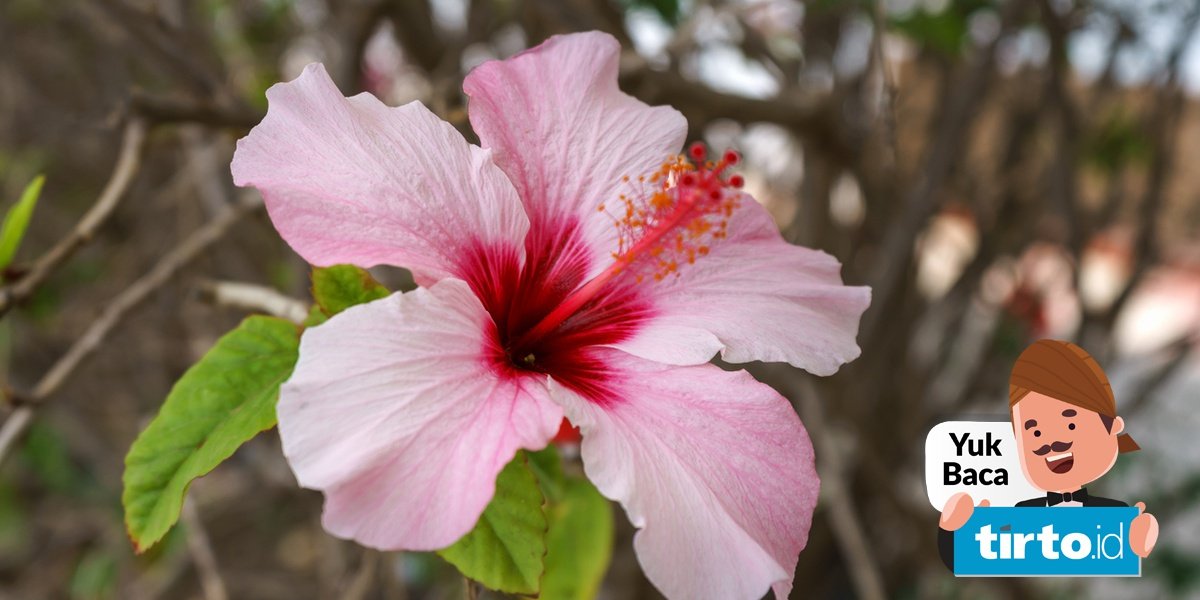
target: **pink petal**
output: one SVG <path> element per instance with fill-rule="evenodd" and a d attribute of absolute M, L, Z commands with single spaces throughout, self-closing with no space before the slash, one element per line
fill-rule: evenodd
<path fill-rule="evenodd" d="M 270 105 L 266 118 L 238 143 L 231 168 L 237 185 L 257 187 L 262 193 L 272 220 L 284 239 L 307 261 L 318 266 L 349 262 L 364 267 L 383 264 L 410 267 L 427 281 L 458 274 L 463 256 L 474 247 L 511 247 L 519 251 L 529 224 L 512 185 L 483 149 L 470 146 L 454 128 L 417 102 L 392 109 L 367 93 L 344 98 L 320 64 L 311 64 L 295 81 L 274 85 L 266 92 Z"/>
<path fill-rule="evenodd" d="M 284 452 L 301 485 L 326 492 L 323 526 L 332 533 L 380 549 L 432 550 L 446 547 L 471 529 L 494 493 L 494 478 L 519 448 L 540 449 L 557 433 L 563 410 L 549 400 L 544 380 L 503 378 L 495 375 L 489 357 L 490 319 L 465 282 L 448 278 L 437 284 L 351 308 L 303 334 L 296 370 L 282 390 L 277 414 Z"/>
<path fill-rule="evenodd" d="M 661 282 L 646 283 L 646 293 L 658 314 L 633 337 L 615 346 L 641 357 L 672 364 L 696 364 L 708 361 L 718 350 L 728 362 L 766 361 L 785 362 L 819 375 L 829 375 L 861 353 L 855 341 L 860 317 L 870 302 L 870 288 L 843 286 L 837 260 L 822 252 L 785 243 L 771 217 L 762 206 L 745 194 L 729 222 L 728 239 L 713 241 L 709 254 L 679 268 L 679 277 L 669 276 Z"/>
<path fill-rule="evenodd" d="M 607 398 L 583 398 L 552 380 L 551 392 L 583 434 L 581 450 L 587 475 L 604 495 L 620 502 L 637 528 L 634 546 L 647 577 L 669 598 L 759 598 L 772 586 L 778 598 L 787 598 L 799 552 L 805 546 L 819 489 L 812 447 L 805 429 L 787 401 L 745 372 L 726 372 L 713 365 L 674 367 L 657 364 L 611 349 L 599 349 L 596 357 L 608 368 Z"/>
<path fill-rule="evenodd" d="M 542 229 L 562 230 L 578 222 L 592 254 L 591 265 L 595 270 L 612 261 L 608 253 L 615 249 L 616 231 L 610 218 L 596 209 L 601 202 L 616 202 L 620 194 L 630 191 L 639 176 L 657 169 L 669 156 L 680 152 L 688 127 L 682 114 L 669 107 L 650 107 L 618 90 L 617 81 L 620 46 L 612 36 L 599 32 L 554 36 L 539 46 L 504 61 L 492 61 L 479 66 L 466 77 L 463 88 L 469 98 L 469 116 L 473 128 L 518 189 L 535 232 L 542 234 Z M 630 176 L 632 183 L 622 181 L 622 176 Z"/>

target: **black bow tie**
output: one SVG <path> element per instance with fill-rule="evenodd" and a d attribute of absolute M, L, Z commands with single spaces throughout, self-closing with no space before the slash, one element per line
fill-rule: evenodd
<path fill-rule="evenodd" d="M 1047 492 L 1047 506 L 1053 506 L 1065 502 L 1073 502 L 1086 503 L 1088 496 L 1086 488 L 1082 488 L 1074 492 L 1061 493 L 1051 492 Z"/>

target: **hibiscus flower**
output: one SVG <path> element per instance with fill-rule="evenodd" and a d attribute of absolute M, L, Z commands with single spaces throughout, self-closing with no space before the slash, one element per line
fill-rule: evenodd
<path fill-rule="evenodd" d="M 275 227 L 296 252 L 312 264 L 398 265 L 412 270 L 419 288 L 349 309 L 303 334 L 298 365 L 279 395 L 278 418 L 284 452 L 300 484 L 324 492 L 323 526 L 333 534 L 381 549 L 431 550 L 446 547 L 471 530 L 494 493 L 495 477 L 519 449 L 544 449 L 566 416 L 582 432 L 581 455 L 587 475 L 604 495 L 620 503 L 637 529 L 634 547 L 648 578 L 670 598 L 753 598 L 769 589 L 786 598 L 799 553 L 806 542 L 819 487 L 810 439 L 788 401 L 744 371 L 728 372 L 708 362 L 719 352 L 726 362 L 782 361 L 824 376 L 858 355 L 855 334 L 870 291 L 842 285 L 837 261 L 823 253 L 786 244 L 765 209 L 739 190 L 740 177 L 730 173 L 736 154 L 705 162 L 702 147 L 680 156 L 688 124 L 672 107 L 649 107 L 617 89 L 619 46 L 611 36 L 595 32 L 556 37 L 515 57 L 478 66 L 465 80 L 470 122 L 483 147 L 471 145 L 418 101 L 392 109 L 367 93 L 345 99 L 320 65 L 309 65 L 298 79 L 270 88 L 268 116 L 238 144 L 232 167 L 236 184 L 260 189 Z"/>

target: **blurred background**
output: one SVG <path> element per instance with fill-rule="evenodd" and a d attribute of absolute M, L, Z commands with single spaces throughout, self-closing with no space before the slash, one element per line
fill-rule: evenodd
<path fill-rule="evenodd" d="M 800 556 L 794 598 L 1200 597 L 1200 203 L 1200 3 L 1187 0 L 811 0 L 3 0 L 0 4 L 0 205 L 9 206 L 38 173 L 47 178 L 31 229 L 0 290 L 0 379 L 5 389 L 0 444 L 0 598 L 461 598 L 464 584 L 452 568 L 430 555 L 373 552 L 330 537 L 319 526 L 320 496 L 297 488 L 270 431 L 193 487 L 182 524 L 153 552 L 135 557 L 123 529 L 120 497 L 123 454 L 185 369 L 250 311 L 296 312 L 307 302 L 308 268 L 276 235 L 252 195 L 234 189 L 228 168 L 235 141 L 262 117 L 268 85 L 295 77 L 306 62 L 323 61 L 346 95 L 366 90 L 395 105 L 419 99 L 469 136 L 461 78 L 484 60 L 507 57 L 556 33 L 599 28 L 623 41 L 621 87 L 650 104 L 671 104 L 688 116 L 692 138 L 743 151 L 747 188 L 773 212 L 786 238 L 838 256 L 846 282 L 875 288 L 858 337 L 863 356 L 833 377 L 818 379 L 789 368 L 755 365 L 751 371 L 794 400 L 814 439 L 824 486 L 808 547 Z M 1162 523 L 1162 537 L 1139 579 L 954 579 L 937 558 L 936 518 L 923 490 L 923 437 L 942 419 L 1006 414 L 1007 376 L 1015 355 L 1040 336 L 1074 340 L 1095 355 L 1112 379 L 1120 412 L 1144 451 L 1124 457 L 1093 492 L 1146 504 Z M 657 598 L 632 557 L 631 529 L 622 515 L 603 598 Z M 413 285 L 403 271 L 375 270 L 395 290 Z"/>

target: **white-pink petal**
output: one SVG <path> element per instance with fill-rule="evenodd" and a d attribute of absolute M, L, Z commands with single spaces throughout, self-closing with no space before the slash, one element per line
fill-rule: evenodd
<path fill-rule="evenodd" d="M 714 241 L 709 254 L 679 268 L 678 276 L 647 284 L 646 290 L 657 316 L 630 339 L 615 346 L 647 359 L 676 364 L 706 363 L 718 350 L 728 362 L 768 361 L 785 362 L 818 375 L 829 375 L 861 353 L 856 341 L 860 317 L 870 303 L 870 288 L 843 285 L 837 260 L 822 252 L 786 243 L 766 209 L 745 194 L 729 221 L 728 238 Z"/>
<path fill-rule="evenodd" d="M 686 118 L 671 107 L 651 107 L 620 91 L 617 84 L 620 49 L 618 41 L 607 33 L 588 32 L 553 37 L 539 46 L 507 60 L 487 62 L 473 70 L 464 81 L 464 90 L 469 97 L 469 118 L 484 147 L 495 150 L 495 158 L 519 190 L 534 230 L 561 228 L 563 224 L 577 223 L 590 249 L 593 273 L 611 261 L 610 252 L 616 249 L 616 230 L 610 217 L 597 211 L 600 202 L 616 203 L 620 194 L 634 191 L 639 176 L 650 173 L 681 148 L 687 132 Z"/>
<path fill-rule="evenodd" d="M 544 380 L 499 378 L 490 367 L 487 333 L 492 321 L 465 282 L 448 278 L 434 285 L 351 308 L 303 334 L 298 365 L 281 392 L 277 416 L 285 455 L 301 485 L 325 492 L 324 527 L 335 535 L 385 550 L 431 550 L 446 547 L 471 530 L 493 495 L 496 475 L 520 448 L 541 449 L 557 431 L 563 410 L 550 400 Z"/>
<path fill-rule="evenodd" d="M 341 94 L 320 64 L 311 64 L 294 81 L 273 85 L 268 91 L 269 110 L 263 121 L 238 143 L 231 168 L 236 185 L 256 187 L 262 192 L 270 217 L 284 239 L 308 262 L 322 266 L 346 262 L 364 267 L 386 264 L 412 268 L 424 282 L 461 274 L 463 256 L 477 246 L 499 246 L 521 251 L 528 222 L 514 188 L 486 151 L 468 144 L 453 127 L 416 102 L 392 108 L 366 92 L 348 99 Z"/>
<path fill-rule="evenodd" d="M 553 398 L 563 404 L 568 418 L 582 430 L 581 450 L 586 473 L 604 495 L 621 503 L 637 528 L 634 547 L 647 577 L 670 599 L 753 599 L 773 589 L 780 600 L 788 597 L 798 556 L 806 543 L 819 488 L 812 447 L 806 431 L 788 401 L 744 372 L 726 372 L 713 365 L 674 367 L 647 361 L 613 349 L 600 349 L 595 356 L 607 366 L 609 398 L 594 403 L 551 381 Z"/>

